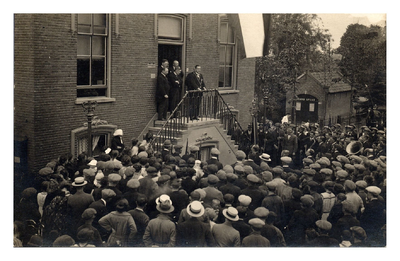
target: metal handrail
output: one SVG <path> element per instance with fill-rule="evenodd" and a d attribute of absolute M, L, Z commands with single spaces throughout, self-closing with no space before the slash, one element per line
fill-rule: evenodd
<path fill-rule="evenodd" d="M 178 132 L 182 130 L 183 124 L 189 122 L 189 118 L 192 114 L 195 104 L 197 104 L 196 110 L 202 110 L 197 112 L 200 116 L 201 120 L 209 118 L 220 119 L 222 124 L 224 124 L 224 128 L 231 132 L 235 130 L 231 127 L 236 126 L 242 135 L 243 129 L 237 120 L 235 115 L 231 110 L 217 89 L 209 89 L 205 90 L 195 90 L 187 91 L 173 111 L 171 113 L 161 128 L 154 137 L 154 138 L 150 143 L 155 151 L 160 151 L 160 145 L 167 139 L 171 140 L 177 138 Z M 196 95 L 196 93 L 201 93 L 201 95 Z M 157 141 L 157 147 L 154 146 Z M 226 113 L 229 116 L 225 117 Z M 232 124 L 232 118 L 233 120 L 233 125 Z"/>

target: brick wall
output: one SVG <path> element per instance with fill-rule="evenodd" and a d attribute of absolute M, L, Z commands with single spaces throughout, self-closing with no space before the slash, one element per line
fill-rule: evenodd
<path fill-rule="evenodd" d="M 81 104 L 76 104 L 76 68 L 77 34 L 71 30 L 72 18 L 77 17 L 70 14 L 20 14 L 15 17 L 15 135 L 28 136 L 28 141 L 30 170 L 38 170 L 51 160 L 66 152 L 70 152 L 71 130 L 81 127 L 87 120 Z M 124 143 L 129 144 L 132 137 L 137 137 L 156 112 L 154 99 L 156 80 L 151 78 L 151 74 L 157 74 L 157 69 L 147 65 L 158 62 L 158 42 L 154 35 L 155 14 L 118 14 L 118 35 L 116 31 L 116 14 L 111 14 L 111 97 L 116 101 L 97 104 L 95 115 L 124 130 Z M 218 74 L 219 58 L 217 37 L 218 33 L 218 14 L 193 14 L 192 25 L 192 40 L 186 39 L 186 66 L 192 71 L 195 64 L 202 65 L 204 77 L 208 88 L 216 88 L 218 83 Z M 248 114 L 248 106 L 251 102 L 254 86 L 254 59 L 239 60 L 238 84 L 239 94 L 230 94 L 223 97 L 239 111 L 239 119 L 245 121 Z"/>

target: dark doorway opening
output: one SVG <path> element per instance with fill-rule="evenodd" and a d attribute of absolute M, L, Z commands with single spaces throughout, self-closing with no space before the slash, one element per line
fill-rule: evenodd
<path fill-rule="evenodd" d="M 180 66 L 182 67 L 182 46 L 180 45 L 175 45 L 159 44 L 158 47 L 158 65 L 160 69 L 160 67 L 163 59 L 167 59 L 169 62 L 170 67 L 172 67 L 172 64 L 174 60 L 178 61 Z"/>

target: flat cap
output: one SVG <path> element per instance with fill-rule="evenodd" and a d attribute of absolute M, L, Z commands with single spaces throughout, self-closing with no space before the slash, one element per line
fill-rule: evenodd
<path fill-rule="evenodd" d="M 97 166 L 97 160 L 94 159 L 90 161 L 87 165 L 91 166 L 95 167 L 93 166 Z"/>
<path fill-rule="evenodd" d="M 236 157 L 238 160 L 242 160 L 246 158 L 246 155 L 244 151 L 240 150 L 238 150 L 235 155 L 236 155 Z"/>
<path fill-rule="evenodd" d="M 263 171 L 261 174 L 264 181 L 267 182 L 271 181 L 273 178 L 273 174 L 269 171 Z"/>
<path fill-rule="evenodd" d="M 362 227 L 358 226 L 349 227 L 351 228 L 349 229 L 353 232 L 355 237 L 359 239 L 365 239 L 367 236 L 365 231 Z"/>
<path fill-rule="evenodd" d="M 361 172 L 365 171 L 366 169 L 364 165 L 360 164 L 354 164 L 355 169 L 356 169 Z"/>
<path fill-rule="evenodd" d="M 115 196 L 116 196 L 115 190 L 114 192 L 112 189 L 104 189 L 101 191 L 102 197 L 103 199 L 107 199 L 112 197 Z"/>
<path fill-rule="evenodd" d="M 336 173 L 339 178 L 346 178 L 348 176 L 348 172 L 344 170 L 338 170 L 340 171 L 336 171 L 338 172 Z"/>
<path fill-rule="evenodd" d="M 345 164 L 349 164 L 350 162 L 348 158 L 342 155 L 339 155 L 335 158 L 340 162 L 341 162 Z"/>
<path fill-rule="evenodd" d="M 301 203 L 306 207 L 310 207 L 314 205 L 314 200 L 312 196 L 308 194 L 307 195 L 303 195 L 300 199 Z"/>
<path fill-rule="evenodd" d="M 328 221 L 324 220 L 317 220 L 315 223 L 317 227 L 323 230 L 326 230 L 327 231 L 331 229 L 332 228 L 332 224 Z"/>
<path fill-rule="evenodd" d="M 273 174 L 282 175 L 284 171 L 283 170 L 282 168 L 278 167 L 274 167 L 273 169 L 272 167 L 272 172 Z"/>
<path fill-rule="evenodd" d="M 89 168 L 91 169 L 85 169 L 83 170 L 83 174 L 86 176 L 92 177 L 95 176 L 96 172 L 95 173 L 95 169 Z"/>
<path fill-rule="evenodd" d="M 344 186 L 346 190 L 347 189 L 351 191 L 354 191 L 356 189 L 356 185 L 353 181 L 349 180 L 347 180 L 344 182 Z"/>
<path fill-rule="evenodd" d="M 219 170 L 216 175 L 220 180 L 225 180 L 227 179 L 226 174 L 227 173 L 223 170 Z"/>
<path fill-rule="evenodd" d="M 341 163 L 338 161 L 332 161 L 332 164 L 336 167 L 342 167 L 342 163 Z"/>
<path fill-rule="evenodd" d="M 215 175 L 214 174 L 210 174 L 209 176 L 208 174 L 207 180 L 209 184 L 215 184 L 219 182 L 219 178 Z"/>
<path fill-rule="evenodd" d="M 242 206 L 249 206 L 252 200 L 250 196 L 246 195 L 242 195 L 244 194 L 240 195 L 238 198 L 239 203 L 240 202 Z"/>
<path fill-rule="evenodd" d="M 244 168 L 240 165 L 236 165 L 234 168 L 234 170 L 238 173 L 243 173 L 244 172 Z"/>
<path fill-rule="evenodd" d="M 248 174 L 252 174 L 253 172 L 253 168 L 250 166 L 249 165 L 245 165 L 243 168 L 245 173 Z"/>
<path fill-rule="evenodd" d="M 316 173 L 315 169 L 303 169 L 303 173 L 307 175 L 311 175 L 312 176 L 316 174 Z"/>
<path fill-rule="evenodd" d="M 334 172 L 330 169 L 326 168 L 322 168 L 319 172 L 322 174 L 329 175 L 330 175 Z"/>
<path fill-rule="evenodd" d="M 381 193 L 381 189 L 379 187 L 375 186 L 369 186 L 366 188 L 366 192 L 367 191 L 371 193 L 376 196 L 380 194 Z"/>
<path fill-rule="evenodd" d="M 148 153 L 145 151 L 141 151 L 140 153 L 139 151 L 138 157 L 141 158 L 148 158 Z"/>
<path fill-rule="evenodd" d="M 211 165 L 207 165 L 207 170 L 208 170 L 210 174 L 216 174 L 218 171 L 218 166 L 215 164 L 209 164 Z"/>
<path fill-rule="evenodd" d="M 166 182 L 170 180 L 170 176 L 168 175 L 162 175 L 158 178 L 157 182 L 161 184 Z"/>
<path fill-rule="evenodd" d="M 249 225 L 251 225 L 253 227 L 258 228 L 262 228 L 265 224 L 265 222 L 259 218 L 253 218 L 249 220 Z"/>
<path fill-rule="evenodd" d="M 346 164 L 345 163 L 344 168 L 349 171 L 354 171 L 355 169 L 355 167 L 351 164 Z"/>
<path fill-rule="evenodd" d="M 230 165 L 225 165 L 223 168 L 223 170 L 227 173 L 233 173 L 233 167 Z"/>
<path fill-rule="evenodd" d="M 355 182 L 356 186 L 360 188 L 365 189 L 368 185 L 366 181 L 362 180 L 359 180 Z"/>
<path fill-rule="evenodd" d="M 175 145 L 172 147 L 176 150 L 179 150 L 183 148 L 183 146 L 179 144 Z"/>
<path fill-rule="evenodd" d="M 238 176 L 232 173 L 228 173 L 227 172 L 226 177 L 228 181 L 232 181 L 237 180 Z"/>
<path fill-rule="evenodd" d="M 149 166 L 146 170 L 146 171 L 148 174 L 152 174 L 157 173 L 157 169 L 155 167 Z"/>
<path fill-rule="evenodd" d="M 220 151 L 216 148 L 214 148 L 216 147 L 212 148 L 210 154 L 215 155 L 220 155 Z"/>
<path fill-rule="evenodd" d="M 199 147 L 197 146 L 192 146 L 188 149 L 192 152 L 196 152 L 199 151 Z"/>
<path fill-rule="evenodd" d="M 281 159 L 282 163 L 286 164 L 290 164 L 292 162 L 292 158 L 285 156 L 283 157 L 281 157 Z"/>
<path fill-rule="evenodd" d="M 135 169 L 131 167 L 127 167 L 129 168 L 126 168 L 124 173 L 126 177 L 132 177 L 134 175 L 135 171 Z"/>
<path fill-rule="evenodd" d="M 312 159 L 308 158 L 304 158 L 303 161 L 304 165 L 310 165 L 310 164 L 314 163 Z"/>
<path fill-rule="evenodd" d="M 259 218 L 267 218 L 269 213 L 269 210 L 267 208 L 263 207 L 259 207 L 254 210 L 254 215 Z"/>
<path fill-rule="evenodd" d="M 95 218 L 95 217 L 97 213 L 97 211 L 93 208 L 88 208 L 84 210 L 81 216 L 82 218 L 83 219 L 88 220 L 94 218 Z"/>
<path fill-rule="evenodd" d="M 127 187 L 130 188 L 135 189 L 133 188 L 138 188 L 140 185 L 140 183 L 138 179 L 130 179 L 127 183 Z"/>
<path fill-rule="evenodd" d="M 355 161 L 355 162 L 359 164 L 360 163 L 363 161 L 362 158 L 356 155 L 351 155 L 350 158 L 351 159 Z"/>
<path fill-rule="evenodd" d="M 268 188 L 269 189 L 273 190 L 276 189 L 277 185 L 278 187 L 278 182 L 277 182 L 273 180 L 271 181 L 265 183 L 265 184 Z"/>
<path fill-rule="evenodd" d="M 320 170 L 321 169 L 321 165 L 320 164 L 315 162 L 315 163 L 309 165 L 310 168 L 316 170 Z"/>
<path fill-rule="evenodd" d="M 50 167 L 46 167 L 39 170 L 39 175 L 41 176 L 45 176 L 49 175 L 53 173 L 53 169 L 50 168 Z"/>
<path fill-rule="evenodd" d="M 118 174 L 112 173 L 108 175 L 108 180 L 112 182 L 117 182 L 121 180 L 121 176 Z"/>

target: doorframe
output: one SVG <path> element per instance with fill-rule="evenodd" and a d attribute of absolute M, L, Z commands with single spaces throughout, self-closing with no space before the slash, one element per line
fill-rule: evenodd
<path fill-rule="evenodd" d="M 182 90 L 181 97 L 183 97 L 185 93 L 185 79 L 187 75 L 186 68 L 186 39 L 187 31 L 186 33 L 187 27 L 187 15 L 179 14 L 165 14 L 166 16 L 177 17 L 181 18 L 182 20 L 182 39 L 184 40 L 161 39 L 158 38 L 158 29 L 157 32 L 157 39 L 158 41 L 157 46 L 161 44 L 162 45 L 178 45 L 182 46 L 181 52 L 181 64 L 180 64 L 182 71 L 185 76 L 182 80 Z M 163 14 L 160 14 L 156 15 L 156 27 L 158 27 L 158 17 Z M 158 65 L 158 60 L 157 63 Z"/>

